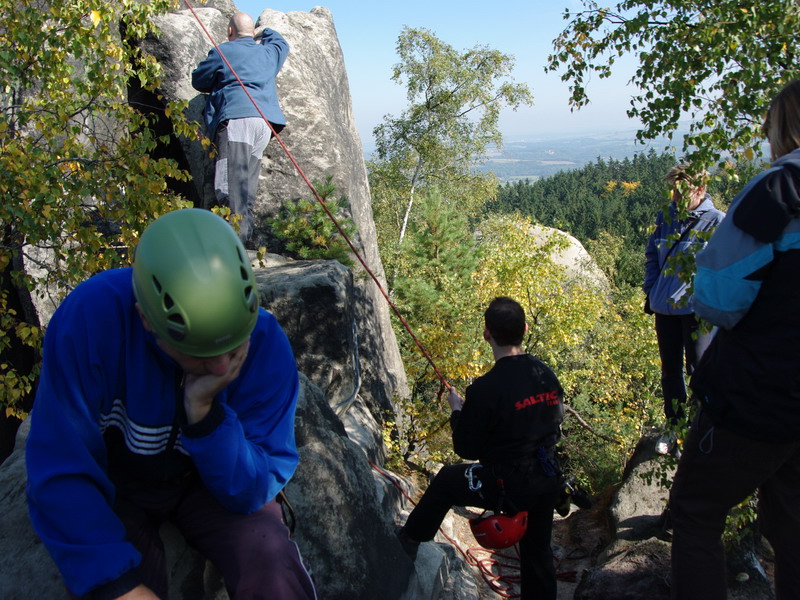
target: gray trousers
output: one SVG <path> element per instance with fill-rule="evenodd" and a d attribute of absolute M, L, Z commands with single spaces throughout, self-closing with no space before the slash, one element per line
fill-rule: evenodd
<path fill-rule="evenodd" d="M 253 229 L 253 207 L 255 203 L 263 153 L 271 137 L 271 129 L 261 117 L 249 117 L 240 119 L 230 119 L 219 124 L 215 138 L 218 155 L 215 167 L 214 185 L 216 205 L 229 206 L 232 212 L 242 216 L 239 227 L 239 236 L 244 244 L 249 240 Z"/>
<path fill-rule="evenodd" d="M 722 536 L 728 511 L 758 489 L 760 528 L 775 551 L 775 586 L 777 600 L 795 600 L 800 592 L 800 442 L 774 443 L 754 441 L 713 425 L 702 410 L 687 438 L 671 490 L 670 512 L 673 528 L 672 557 L 672 600 L 726 600 L 726 572 Z"/>

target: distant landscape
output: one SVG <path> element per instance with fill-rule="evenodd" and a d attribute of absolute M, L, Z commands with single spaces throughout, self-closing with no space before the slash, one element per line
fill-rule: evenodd
<path fill-rule="evenodd" d="M 636 153 L 647 153 L 651 148 L 660 153 L 671 145 L 666 139 L 642 145 L 635 142 L 635 131 L 629 130 L 624 132 L 590 134 L 574 137 L 552 138 L 519 138 L 507 139 L 500 150 L 494 149 L 489 153 L 487 161 L 475 168 L 479 171 L 486 172 L 493 171 L 501 183 L 528 179 L 532 181 L 553 175 L 561 171 L 580 168 L 600 158 L 620 160 L 633 157 Z M 682 133 L 675 138 L 674 145 L 680 148 L 682 141 Z"/>

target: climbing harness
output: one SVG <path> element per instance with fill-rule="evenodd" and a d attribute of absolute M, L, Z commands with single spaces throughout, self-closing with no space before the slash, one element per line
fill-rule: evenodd
<path fill-rule="evenodd" d="M 503 505 L 506 499 L 504 479 L 497 477 L 496 482 L 498 493 L 497 508 L 494 514 L 487 515 L 485 510 L 480 516 L 469 520 L 470 528 L 475 538 L 482 547 L 489 549 L 505 549 L 518 543 L 527 531 L 528 517 L 527 511 L 518 511 L 509 500 L 508 504 L 511 505 L 511 511 L 505 514 L 503 510 Z"/>

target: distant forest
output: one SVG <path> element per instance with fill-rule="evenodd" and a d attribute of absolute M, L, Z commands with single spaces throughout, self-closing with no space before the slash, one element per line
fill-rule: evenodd
<path fill-rule="evenodd" d="M 617 284 L 641 285 L 644 275 L 644 249 L 657 212 L 670 200 L 663 178 L 676 161 L 675 155 L 652 151 L 621 160 L 601 158 L 579 169 L 567 170 L 536 181 L 525 180 L 501 185 L 496 199 L 486 204 L 486 213 L 519 213 L 543 225 L 566 231 L 581 241 Z M 724 211 L 740 184 L 722 179 L 711 184 L 710 191 L 717 206 Z"/>

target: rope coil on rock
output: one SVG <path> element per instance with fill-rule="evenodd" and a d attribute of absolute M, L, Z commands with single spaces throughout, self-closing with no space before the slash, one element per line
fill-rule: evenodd
<path fill-rule="evenodd" d="M 272 134 L 276 138 L 284 152 L 314 196 L 362 266 L 376 285 L 384 298 L 426 360 L 430 364 L 440 381 L 449 389 L 449 384 L 440 371 L 427 350 L 414 333 L 410 326 L 388 294 L 379 280 L 363 259 L 357 249 L 304 172 L 284 142 L 261 110 L 211 34 L 200 19 L 189 0 L 183 0 L 201 28 L 219 54 L 224 63 L 230 70 L 262 118 L 267 124 Z"/>

